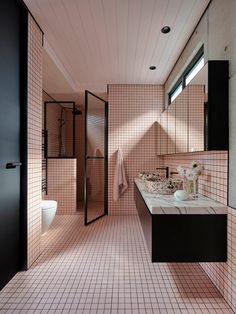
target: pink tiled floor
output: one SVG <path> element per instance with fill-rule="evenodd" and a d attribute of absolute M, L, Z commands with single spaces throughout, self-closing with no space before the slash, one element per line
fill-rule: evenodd
<path fill-rule="evenodd" d="M 146 247 L 139 221 L 137 216 L 112 216 L 104 218 L 87 227 L 83 227 L 83 216 L 79 215 L 71 216 L 57 216 L 50 231 L 43 238 L 44 252 L 28 272 L 19 272 L 0 294 L 0 313 L 137 313 L 233 313 L 227 304 L 198 264 L 152 264 Z"/>

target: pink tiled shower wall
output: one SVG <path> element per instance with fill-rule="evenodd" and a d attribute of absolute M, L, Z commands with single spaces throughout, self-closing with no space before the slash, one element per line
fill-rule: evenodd
<path fill-rule="evenodd" d="M 76 163 L 76 159 L 71 158 L 61 159 L 53 158 L 55 159 L 48 159 L 48 196 L 44 192 L 43 199 L 49 199 L 56 200 L 58 203 L 57 214 L 74 214 L 76 211 L 76 201 L 77 197 L 76 192 L 77 187 L 76 178 L 77 177 L 76 172 L 77 167 Z M 59 129 L 59 125 L 60 111 L 61 107 L 60 104 L 48 104 L 47 111 L 47 126 L 49 126 L 50 130 L 49 136 L 48 140 L 49 156 L 58 156 L 59 152 L 58 147 Z M 63 128 L 63 135 L 64 143 L 65 147 L 68 147 L 68 152 L 71 152 L 71 146 L 72 141 L 71 136 L 72 125 L 69 119 L 67 119 L 66 124 Z M 43 91 L 43 101 L 42 105 L 43 111 L 42 117 L 44 122 L 44 102 L 47 101 L 55 101 L 50 95 Z M 69 130 L 65 128 L 69 123 Z M 42 128 L 44 128 L 44 123 L 42 124 Z M 43 175 L 45 176 L 45 171 L 43 171 Z M 70 134 L 65 134 L 69 131 Z M 69 113 L 71 116 L 71 111 Z"/>
<path fill-rule="evenodd" d="M 48 156 L 52 157 L 56 157 L 59 156 L 59 123 L 61 106 L 58 104 L 53 104 L 55 103 L 51 104 L 47 104 L 47 119 L 46 117 L 47 124 L 46 128 L 48 129 Z M 44 101 L 53 101 L 53 99 L 50 99 L 48 94 L 43 93 L 43 119 L 44 117 Z M 63 139 L 64 141 L 64 134 L 62 134 Z M 44 125 L 41 126 L 44 127 Z"/>
<path fill-rule="evenodd" d="M 59 143 L 60 125 L 61 109 L 62 107 L 60 103 L 47 103 L 47 123 L 46 127 L 48 131 L 48 157 L 59 157 Z M 62 117 L 66 121 L 62 128 L 62 142 L 63 148 L 62 152 L 64 152 L 67 157 L 73 156 L 73 132 L 72 134 L 73 126 L 73 120 L 72 111 L 64 109 Z M 42 104 L 43 108 L 42 117 L 43 121 L 42 124 L 42 128 L 44 128 L 44 105 L 45 101 L 54 101 L 56 100 L 43 90 L 43 99 Z"/>
<path fill-rule="evenodd" d="M 162 110 L 164 102 L 164 90 L 163 86 L 157 85 L 109 85 L 109 92 L 108 96 L 109 108 L 109 159 L 108 190 L 109 214 L 127 215 L 136 213 L 133 197 L 133 180 L 141 170 L 154 170 L 158 165 L 158 161 L 156 155 L 156 124 L 157 116 Z M 114 201 L 112 193 L 114 173 L 115 163 L 115 153 L 118 149 L 122 150 L 126 172 L 129 185 L 128 189 L 120 198 L 117 202 Z"/>
<path fill-rule="evenodd" d="M 77 187 L 76 178 L 76 164 L 77 162 L 75 158 L 69 159 L 71 158 L 58 158 L 54 159 L 48 159 L 48 195 L 44 195 L 44 199 L 49 199 L 56 200 L 58 203 L 57 214 L 76 214 L 76 202 L 77 196 L 76 198 L 77 190 L 76 192 Z"/>
<path fill-rule="evenodd" d="M 41 250 L 41 191 L 42 165 L 42 152 L 41 148 L 42 144 L 42 70 L 42 33 L 31 16 L 28 14 L 28 93 L 28 197 L 27 202 L 28 212 L 27 216 L 28 222 L 27 221 L 28 231 L 28 260 L 27 262 L 29 268 L 40 254 Z"/>

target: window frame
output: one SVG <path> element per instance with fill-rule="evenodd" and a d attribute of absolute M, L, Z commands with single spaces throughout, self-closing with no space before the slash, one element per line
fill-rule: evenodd
<path fill-rule="evenodd" d="M 182 82 L 177 82 L 179 83 L 175 86 L 174 90 L 172 90 L 171 94 L 169 96 L 169 102 L 170 100 L 169 104 L 173 102 L 178 96 L 179 94 L 172 100 L 171 99 L 176 92 L 180 87 L 182 88 L 180 92 L 180 94 L 183 90 L 183 86 Z"/>
<path fill-rule="evenodd" d="M 178 88 L 182 85 L 182 91 L 186 86 L 186 78 L 196 65 L 201 59 L 203 56 L 204 58 L 204 46 L 203 44 L 196 54 L 184 71 L 182 73 L 180 77 L 172 88 L 168 94 L 168 105 L 172 104 L 171 103 L 171 98 L 172 96 Z"/>

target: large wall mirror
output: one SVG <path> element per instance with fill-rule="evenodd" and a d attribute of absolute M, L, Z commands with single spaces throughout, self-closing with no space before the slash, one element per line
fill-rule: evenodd
<path fill-rule="evenodd" d="M 160 118 L 159 137 L 160 144 L 158 154 L 160 155 L 167 154 L 215 150 L 228 150 L 228 65 L 228 61 L 208 61 L 205 65 L 196 75 L 182 91 L 171 103 L 166 110 L 162 113 Z"/>
<path fill-rule="evenodd" d="M 197 74 L 190 82 L 187 87 L 188 91 L 188 152 L 201 151 L 206 150 L 207 138 L 207 116 L 206 118 L 207 111 L 206 109 L 208 101 L 208 64 L 206 64 Z"/>

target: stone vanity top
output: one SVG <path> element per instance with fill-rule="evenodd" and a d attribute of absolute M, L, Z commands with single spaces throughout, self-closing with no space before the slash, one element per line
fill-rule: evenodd
<path fill-rule="evenodd" d="M 227 214 L 227 207 L 220 203 L 201 195 L 195 200 L 191 199 L 183 201 L 177 201 L 173 195 L 162 195 L 148 192 L 145 186 L 145 184 L 142 179 L 135 178 L 134 180 L 136 185 L 140 192 L 151 214 Z"/>

